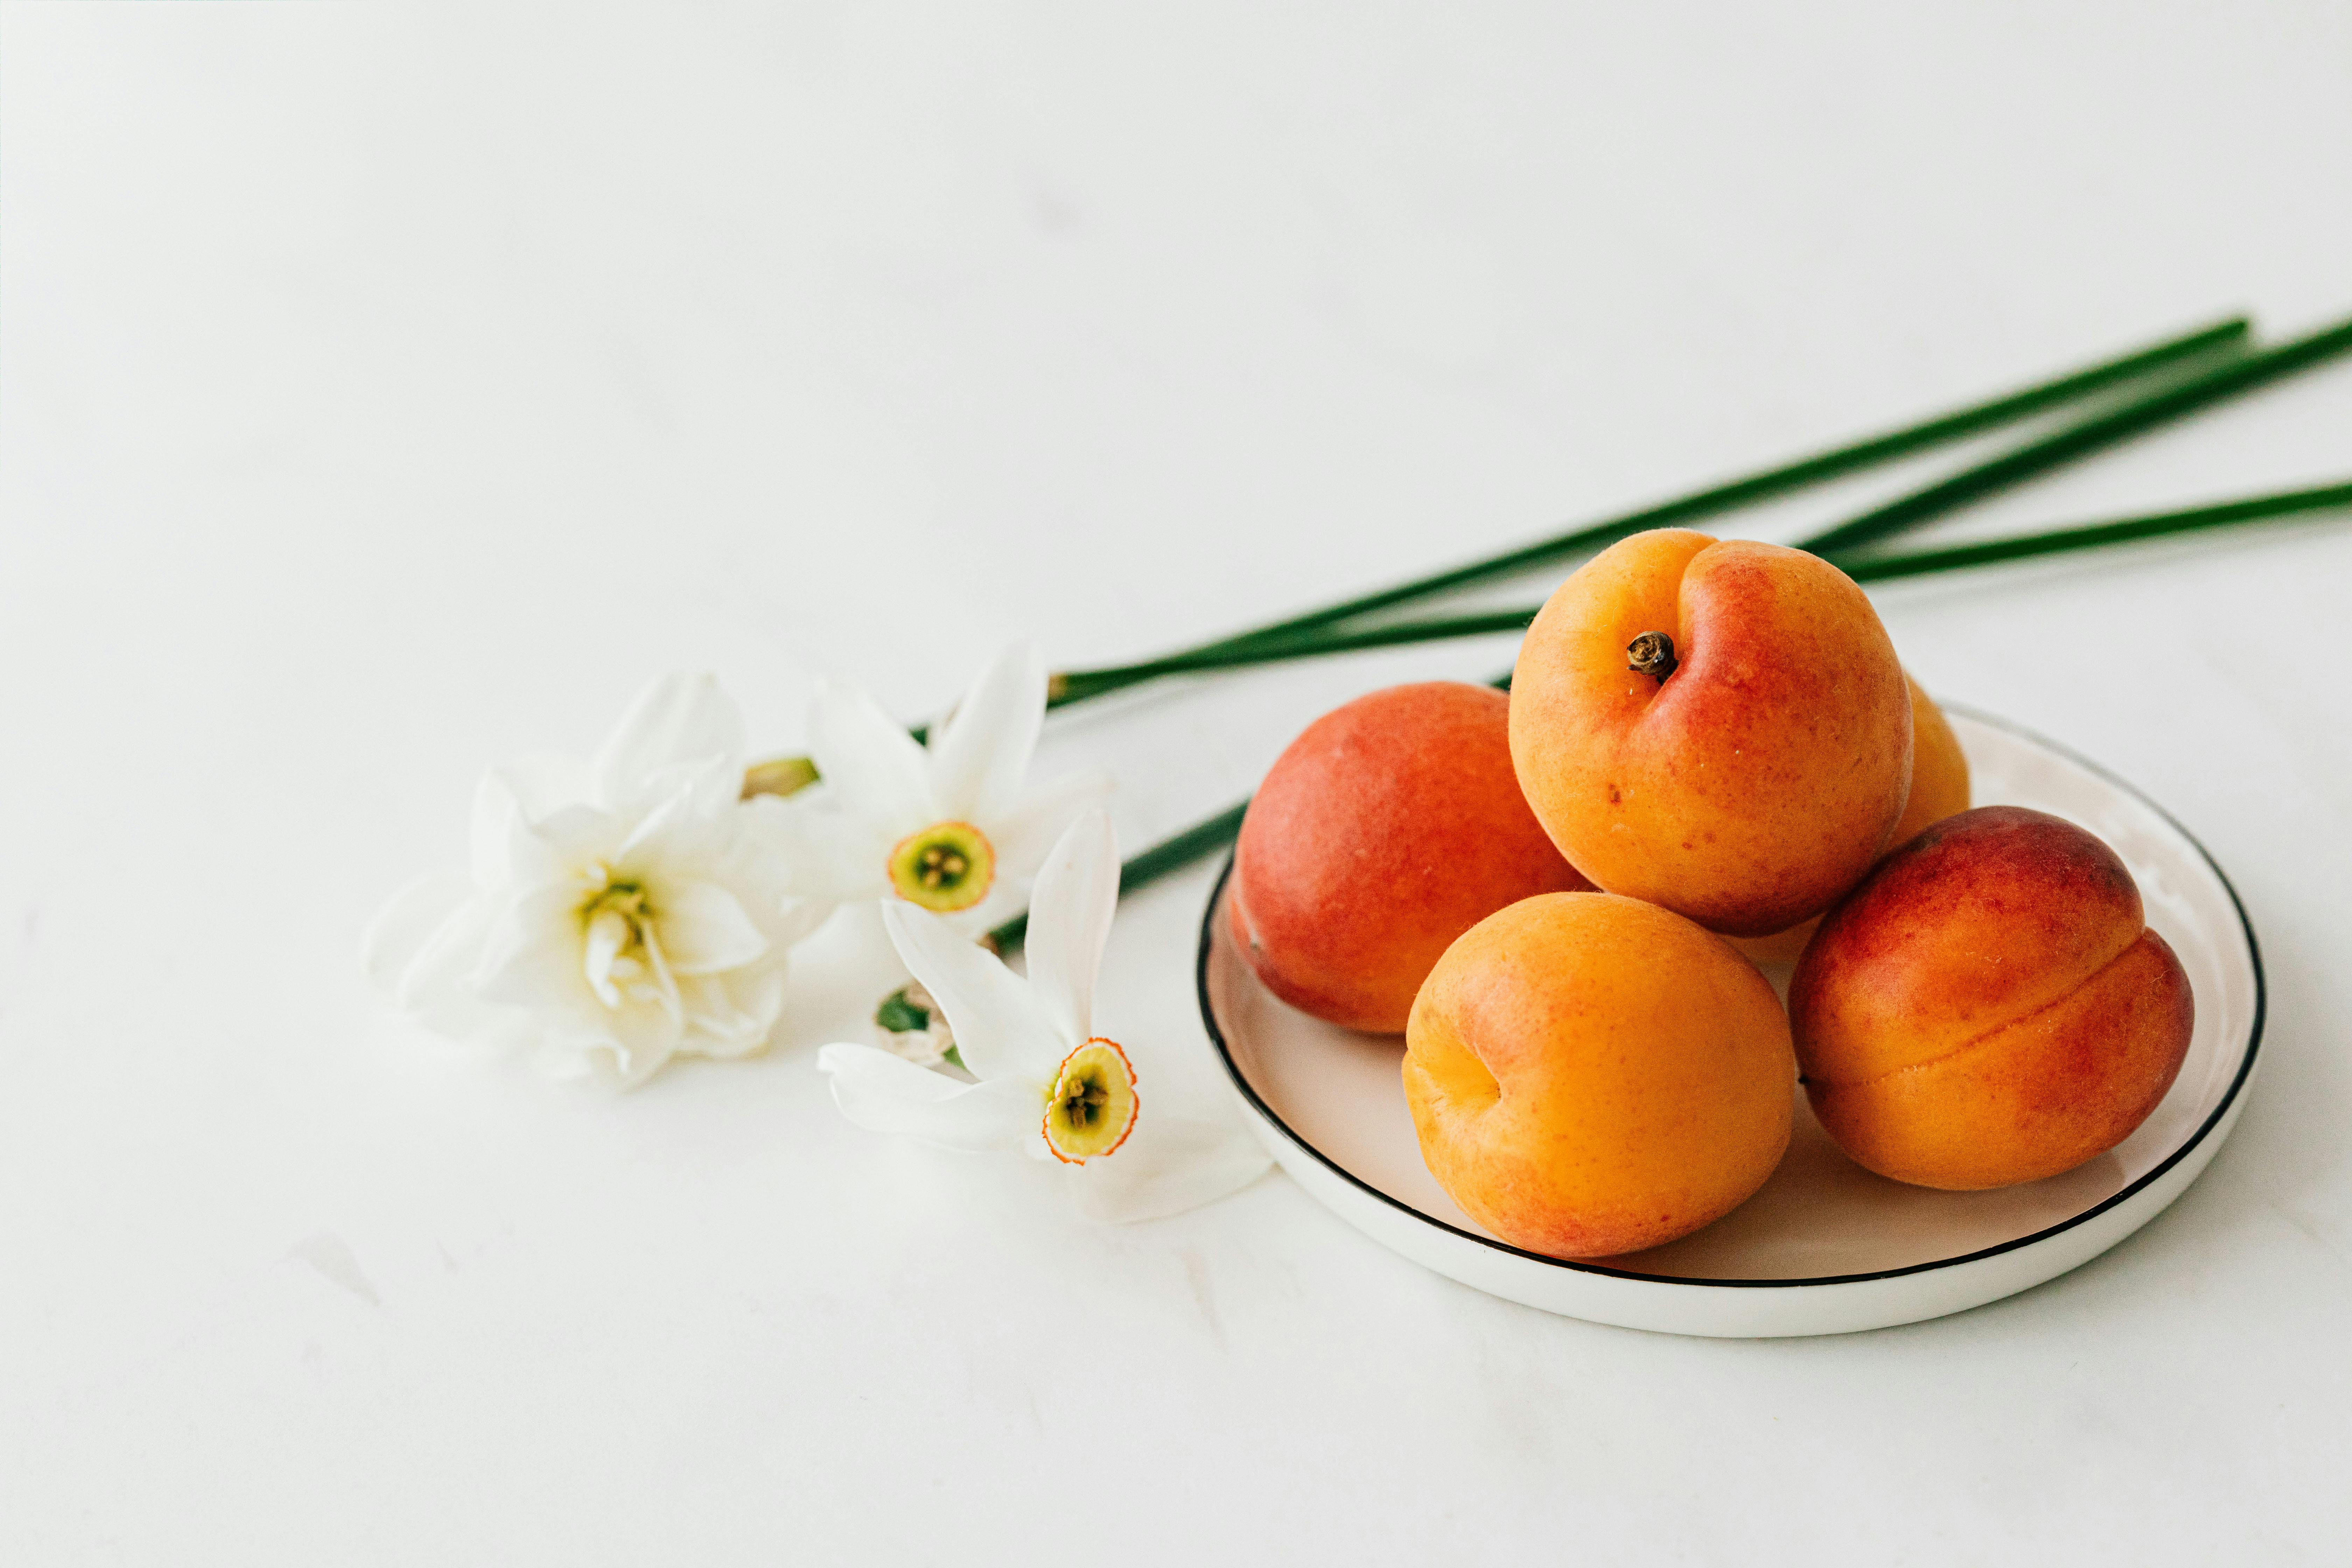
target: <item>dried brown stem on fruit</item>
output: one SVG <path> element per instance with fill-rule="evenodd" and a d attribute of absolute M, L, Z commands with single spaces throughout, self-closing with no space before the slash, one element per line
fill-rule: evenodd
<path fill-rule="evenodd" d="M 1662 632 L 1647 632 L 1639 636 L 1628 646 L 1629 668 L 1634 672 L 1652 676 L 1662 685 L 1679 667 L 1671 636 Z"/>

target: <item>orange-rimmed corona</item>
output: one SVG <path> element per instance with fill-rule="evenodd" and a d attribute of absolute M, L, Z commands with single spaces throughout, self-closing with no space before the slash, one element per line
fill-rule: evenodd
<path fill-rule="evenodd" d="M 1122 1047 L 1108 1038 L 1091 1037 L 1062 1059 L 1048 1096 L 1041 1130 L 1047 1146 L 1058 1162 L 1076 1163 L 1115 1153 L 1133 1131 L 1139 1109 L 1134 1069 Z"/>

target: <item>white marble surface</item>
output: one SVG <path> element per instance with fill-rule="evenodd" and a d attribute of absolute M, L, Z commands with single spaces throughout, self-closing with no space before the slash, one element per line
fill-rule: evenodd
<path fill-rule="evenodd" d="M 1133 656 L 1754 465 L 2243 306 L 2284 331 L 2352 310 L 2352 22 L 2322 7 L 1815 8 L 1774 28 L 1718 8 L 1015 10 L 320 6 L 10 6 L 0 22 L 0 1563 L 23 1563 L 1594 1562 L 2300 1563 L 2341 1561 L 2352 1438 L 2352 531 L 2337 523 L 1890 589 L 1878 602 L 1929 687 L 2062 737 L 2166 802 L 2237 878 L 2271 966 L 2271 1060 L 2233 1142 L 2170 1214 L 2095 1265 L 2011 1301 L 1918 1328 L 1796 1343 L 1698 1342 L 1591 1327 L 1481 1298 L 1371 1247 L 1277 1177 L 1190 1217 L 1103 1232 L 967 1163 L 867 1139 L 832 1111 L 806 1048 L 827 996 L 762 1060 L 678 1069 L 622 1100 L 550 1086 L 385 1023 L 356 971 L 357 931 L 390 887 L 458 853 L 475 773 L 514 750 L 591 745 L 639 681 L 672 667 L 718 669 L 781 747 L 814 673 L 858 677 L 909 718 L 935 710 L 982 649 L 1026 632 L 1063 663 Z M 1131 844 L 1224 805 L 1315 711 L 1391 679 L 1498 667 L 1492 642 L 1174 690 L 1054 728 L 1052 753 L 1112 766 Z M 2344 474 L 2352 364 L 2310 377 L 1982 509 L 1951 531 L 2072 521 Z M 1147 1051 L 1166 1100 L 1211 1101 L 1189 965 L 1206 871 L 1129 903 L 1100 1016 Z M 1776 538 L 1908 483 L 1944 458 L 1738 521 Z"/>

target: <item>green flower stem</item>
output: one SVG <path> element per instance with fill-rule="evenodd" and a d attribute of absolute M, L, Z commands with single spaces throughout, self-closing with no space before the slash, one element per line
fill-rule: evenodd
<path fill-rule="evenodd" d="M 1869 582 L 2085 549 L 2352 505 L 2352 484 L 2258 496 L 2215 505 L 1931 550 L 1877 556 L 1818 551 L 1859 582 Z M 1524 631 L 1540 606 L 1526 606 L 1454 617 L 1395 623 L 1359 632 L 1339 632 L 1166 661 L 1160 673 L 1207 670 L 1439 640 Z"/>
<path fill-rule="evenodd" d="M 1872 582 L 2047 555 L 2315 511 L 2352 508 L 2352 482 L 2053 531 L 1877 557 L 1832 557 L 1854 581 Z"/>
<path fill-rule="evenodd" d="M 1371 594 L 1355 597 L 1181 651 L 1170 659 L 1195 657 L 1271 640 L 1288 639 L 1354 617 L 1591 551 L 1633 532 L 1695 521 L 1994 428 L 2154 372 L 2209 355 L 2242 349 L 2250 325 L 2244 317 L 2234 317 L 2110 360 L 1927 420 Z M 1064 672 L 1055 678 L 1054 705 L 1082 700 L 1154 678 L 1169 659 L 1108 668 Z"/>
<path fill-rule="evenodd" d="M 2258 351 L 2078 423 L 1904 497 L 1800 542 L 1801 547 L 1836 555 L 1932 518 L 2208 406 L 2303 370 L 2352 348 L 2352 320 L 2269 349 Z"/>
<path fill-rule="evenodd" d="M 1359 631 L 1338 630 L 1278 641 L 1269 641 L 1154 661 L 1151 675 L 1201 672 L 1456 637 L 1524 631 L 1535 614 L 1533 608 L 1513 608 L 1466 616 L 1394 623 Z"/>
<path fill-rule="evenodd" d="M 2352 508 L 2352 483 L 2343 483 L 2147 516 L 1938 549 L 1860 559 L 1832 558 L 1856 581 L 1877 581 L 2026 559 L 2323 510 Z M 1355 634 L 1342 634 L 1258 650 L 1230 650 L 1186 668 L 1212 668 L 1427 640 L 1523 630 L 1537 612 L 1528 609 L 1399 625 Z M 1237 837 L 1248 803 L 1246 799 L 1126 861 L 1121 868 L 1122 897 L 1225 847 Z M 1021 946 L 1028 921 L 1024 912 L 991 931 L 990 940 L 1000 952 L 1010 955 Z M 1507 671 L 1491 683 L 1508 690 L 1512 676 Z"/>
<path fill-rule="evenodd" d="M 1800 542 L 1800 546 L 1835 559 L 1859 578 L 1865 577 L 1853 549 L 1951 512 L 1973 501 L 2227 399 L 2323 363 L 2352 348 L 2352 321 L 2272 348 L 2251 353 L 2076 424 L 1944 479 Z M 1280 636 L 1261 635 L 1139 664 L 1069 673 L 1058 678 L 1056 701 L 1076 701 L 1161 676 L 1239 666 L 1279 658 L 1360 650 L 1445 637 L 1470 636 L 1512 630 L 1511 611 L 1396 625 L 1359 632 L 1316 630 Z M 2033 539 L 2002 542 L 2000 549 L 2026 555 L 2109 542 L 2108 539 L 2083 537 L 2057 544 L 2037 544 Z M 2184 524 L 2172 518 L 2143 520 L 2149 531 L 2113 535 L 2117 540 L 2245 520 L 2232 515 Z M 1884 574 L 1874 566 L 1865 579 L 1941 569 L 1907 557 Z M 2262 508 L 2281 498 L 2261 498 L 2246 504 Z"/>
<path fill-rule="evenodd" d="M 1248 803 L 1246 799 L 1214 816 L 1180 833 L 1121 863 L 1119 891 L 1122 898 L 1231 844 L 1236 837 Z M 1026 910 L 989 931 L 987 940 L 1000 953 L 1008 955 L 1019 949 L 1024 939 L 1028 918 Z"/>

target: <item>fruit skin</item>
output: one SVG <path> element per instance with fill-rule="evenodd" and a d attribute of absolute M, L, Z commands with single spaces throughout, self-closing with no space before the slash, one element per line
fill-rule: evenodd
<path fill-rule="evenodd" d="M 2063 819 L 2019 807 L 1990 805 L 1937 822 L 1889 858 L 1824 920 L 1790 981 L 1790 1011 L 1807 1092 L 1820 1122 L 1856 1163 L 1897 1181 L 1969 1191 L 2040 1179 L 2068 1170 L 2121 1142 L 2159 1102 L 2179 1072 L 2192 1034 L 2195 1000 L 2171 948 L 2145 926 L 2141 896 L 2121 859 L 2097 837 Z"/>
<path fill-rule="evenodd" d="M 1722 940 L 1672 912 L 1626 898 L 1587 891 L 1530 898 L 1485 919 L 1449 948 L 1419 993 L 1408 1029 L 1402 1079 L 1423 1158 L 1437 1181 L 1476 1222 L 1515 1246 L 1559 1258 L 1597 1258 L 1658 1246 L 1717 1219 L 1751 1195 L 1777 1166 L 1790 1136 L 1794 1063 L 1786 1017 L 1769 983 Z"/>
<path fill-rule="evenodd" d="M 1780 931 L 1820 912 L 1861 878 L 1888 842 L 1908 795 L 1913 748 L 1909 700 L 1894 648 L 1864 594 L 1837 568 L 1802 551 L 1664 529 L 1623 539 L 1569 577 L 1541 610 L 1522 645 L 1513 688 L 1510 745 L 1526 798 L 1564 855 L 1601 888 L 1664 905 L 1718 931 L 1754 936 Z M 1627 645 L 1651 630 L 1670 634 L 1681 664 L 1663 683 L 1628 669 Z"/>
<path fill-rule="evenodd" d="M 1346 1027 L 1385 1034 L 1402 1030 L 1422 981 L 1453 941 L 1486 915 L 1528 896 L 1591 886 L 1552 846 L 1517 790 L 1507 741 L 1509 698 L 1489 687 L 1429 681 L 1385 689 L 1351 701 L 1316 721 L 1284 751 L 1250 805 L 1237 843 L 1228 910 L 1236 944 L 1267 988 L 1296 1007 Z"/>
<path fill-rule="evenodd" d="M 1901 847 L 1932 824 L 1970 808 L 1971 783 L 1967 759 L 1946 717 L 1918 682 L 1906 671 L 1904 676 L 1912 720 L 1914 742 L 1911 780 L 1903 813 L 1890 837 L 1888 850 Z"/>
<path fill-rule="evenodd" d="M 1891 836 L 1887 854 L 1903 846 L 1931 824 L 1969 808 L 1970 779 L 1966 757 L 1946 718 L 1908 671 L 1905 676 L 1912 713 L 1914 745 L 1912 779 L 1904 812 Z M 1754 963 L 1796 963 L 1818 925 L 1818 918 L 1770 936 L 1734 938 L 1734 945 Z"/>

